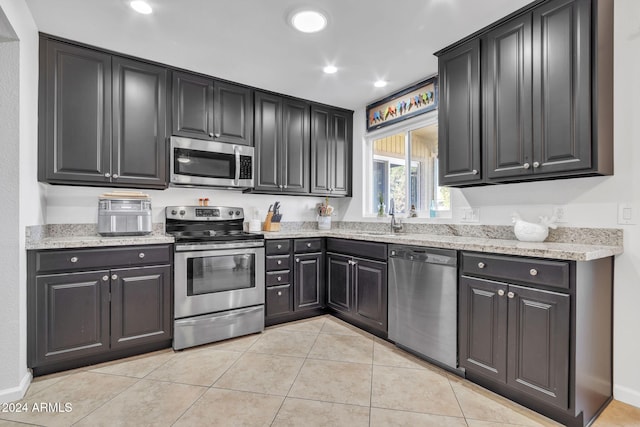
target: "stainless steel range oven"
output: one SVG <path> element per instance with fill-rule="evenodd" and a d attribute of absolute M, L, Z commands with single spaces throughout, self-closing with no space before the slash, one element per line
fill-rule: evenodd
<path fill-rule="evenodd" d="M 176 238 L 174 261 L 174 339 L 173 346 L 176 350 L 220 340 L 262 331 L 264 327 L 264 305 L 265 293 L 264 236 L 260 234 L 246 233 L 242 231 L 244 217 L 242 208 L 227 207 L 175 206 L 166 208 L 166 232 Z"/>

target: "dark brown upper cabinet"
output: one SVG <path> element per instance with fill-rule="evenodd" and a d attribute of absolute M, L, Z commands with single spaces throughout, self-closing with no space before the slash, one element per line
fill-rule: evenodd
<path fill-rule="evenodd" d="M 255 92 L 255 122 L 254 126 L 256 163 L 255 191 L 259 192 L 299 194 L 309 192 L 309 158 L 310 142 L 309 119 L 309 104 L 303 101 L 291 99 L 268 93 Z"/>
<path fill-rule="evenodd" d="M 172 82 L 172 135 L 246 145 L 253 145 L 252 123 L 253 117 L 253 94 L 250 88 L 189 73 L 174 71 Z"/>
<path fill-rule="evenodd" d="M 66 184 L 140 188 L 166 188 L 166 85 L 167 73 L 165 68 L 47 39 L 42 37 L 40 51 L 39 140 L 39 180 L 55 184 Z"/>
<path fill-rule="evenodd" d="M 613 173 L 612 51 L 613 1 L 571 0 L 550 0 L 529 6 L 469 37 L 466 41 L 438 53 L 441 86 L 440 97 L 440 138 L 439 145 L 441 184 L 458 186 L 580 176 L 609 175 Z M 480 84 L 475 86 L 476 75 L 468 72 L 469 64 L 458 56 L 476 42 L 479 49 L 481 61 Z M 471 166 L 471 153 L 483 155 L 483 169 Z M 480 124 L 476 131 L 474 113 L 479 106 Z M 480 172 L 474 177 L 468 176 L 469 170 Z"/>
<path fill-rule="evenodd" d="M 317 195 L 346 196 L 351 196 L 351 157 L 353 133 L 353 112 L 345 110 L 336 109 L 318 105 L 312 105 L 311 110 L 311 194 Z"/>

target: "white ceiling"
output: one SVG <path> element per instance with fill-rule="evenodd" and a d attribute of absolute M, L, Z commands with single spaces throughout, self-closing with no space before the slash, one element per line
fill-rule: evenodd
<path fill-rule="evenodd" d="M 26 0 L 40 31 L 135 56 L 298 97 L 352 109 L 357 109 L 437 72 L 437 61 L 432 53 L 527 4 L 532 0 L 219 0 L 148 0 L 155 12 L 150 15 L 140 15 L 130 9 L 127 0 Z M 286 18 L 291 11 L 302 6 L 309 6 L 324 11 L 329 18 L 329 25 L 323 32 L 312 34 L 299 33 L 288 26 Z M 321 68 L 330 63 L 336 65 L 340 71 L 333 75 L 325 75 Z M 390 83 L 386 88 L 373 88 L 373 81 L 383 78 Z"/>

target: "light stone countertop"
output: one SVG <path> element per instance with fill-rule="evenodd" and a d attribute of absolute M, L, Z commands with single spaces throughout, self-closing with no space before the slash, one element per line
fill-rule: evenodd
<path fill-rule="evenodd" d="M 266 240 L 274 239 L 330 237 L 394 244 L 403 244 L 439 248 L 554 259 L 587 261 L 623 254 L 623 245 L 610 245 L 550 242 L 537 243 L 523 242 L 515 240 L 470 236 L 459 236 L 424 233 L 403 233 L 393 234 L 382 231 L 373 231 L 342 228 L 328 230 L 295 230 L 276 232 L 263 232 Z M 80 230 L 76 227 L 67 233 L 64 228 L 56 227 L 54 232 L 27 239 L 26 250 L 78 248 L 162 244 L 174 243 L 173 237 L 164 234 L 162 225 L 154 226 L 154 232 L 148 236 L 104 237 L 93 233 L 91 226 Z"/>

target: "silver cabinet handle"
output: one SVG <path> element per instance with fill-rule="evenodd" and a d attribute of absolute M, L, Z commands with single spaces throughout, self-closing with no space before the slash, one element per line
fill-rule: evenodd
<path fill-rule="evenodd" d="M 108 275 L 104 275 L 102 279 L 102 280 L 106 282 L 107 281 L 109 280 L 109 276 Z"/>
<path fill-rule="evenodd" d="M 477 175 L 479 173 L 478 170 L 474 169 L 473 168 L 472 173 L 473 175 Z"/>
<path fill-rule="evenodd" d="M 286 184 L 282 186 L 284 187 L 282 188 L 287 189 L 287 185 Z"/>
<path fill-rule="evenodd" d="M 508 298 L 512 299 L 512 297 L 513 299 L 515 295 L 514 292 L 508 292 L 507 294 Z"/>
<path fill-rule="evenodd" d="M 310 243 L 308 243 L 306 244 L 307 248 L 311 248 L 312 246 L 312 244 Z"/>
<path fill-rule="evenodd" d="M 279 188 L 282 189 L 283 187 L 282 183 L 280 186 L 279 184 Z"/>
<path fill-rule="evenodd" d="M 214 137 L 214 133 L 213 132 L 209 132 L 208 136 L 209 134 L 209 137 L 213 138 L 211 137 Z"/>
<path fill-rule="evenodd" d="M 141 252 L 142 253 L 138 253 L 140 254 L 138 255 L 140 259 L 141 259 L 145 257 L 145 253 Z"/>
<path fill-rule="evenodd" d="M 282 264 L 282 260 L 277 260 L 277 265 L 281 265 Z"/>
<path fill-rule="evenodd" d="M 277 249 L 281 249 L 282 247 L 281 243 L 280 245 L 279 243 L 277 246 Z"/>
<path fill-rule="evenodd" d="M 479 262 L 478 264 L 478 268 L 482 269 L 485 268 L 486 264 L 482 262 Z"/>
<path fill-rule="evenodd" d="M 296 258 L 296 262 L 299 263 L 300 261 L 300 259 L 298 258 Z"/>
<path fill-rule="evenodd" d="M 505 292 L 505 291 L 501 289 L 499 290 L 498 291 L 498 295 L 500 296 L 504 296 Z"/>
<path fill-rule="evenodd" d="M 103 175 L 107 178 L 110 178 L 111 176 L 112 175 L 108 172 L 107 172 Z"/>
<path fill-rule="evenodd" d="M 530 269 L 529 273 L 530 273 L 531 276 L 537 276 L 538 272 L 536 269 Z"/>
<path fill-rule="evenodd" d="M 530 168 L 530 164 L 528 163 L 524 163 L 523 166 L 524 169 L 528 169 Z"/>
<path fill-rule="evenodd" d="M 533 167 L 536 168 L 538 168 L 540 165 L 540 163 L 536 161 L 536 162 L 533 163 Z"/>
<path fill-rule="evenodd" d="M 111 276 L 112 280 L 117 280 L 118 278 L 119 277 L 115 274 L 114 274 Z"/>
<path fill-rule="evenodd" d="M 113 178 L 115 179 L 119 178 L 119 175 L 117 174 L 113 174 Z"/>
<path fill-rule="evenodd" d="M 278 296 L 282 296 L 282 291 L 278 291 L 277 294 Z"/>
<path fill-rule="evenodd" d="M 216 133 L 212 136 L 215 136 L 215 138 L 219 138 L 220 137 L 220 133 Z"/>
<path fill-rule="evenodd" d="M 78 257 L 74 257 L 76 256 L 70 258 L 70 262 L 75 263 L 78 261 Z"/>
<path fill-rule="evenodd" d="M 281 275 L 280 277 L 279 275 L 277 278 L 277 281 L 281 281 L 282 279 Z"/>

